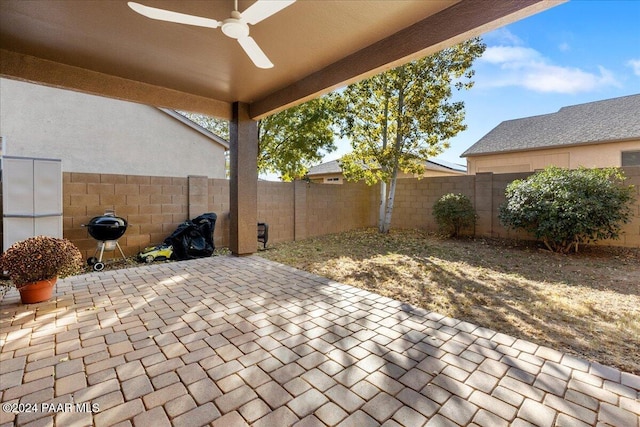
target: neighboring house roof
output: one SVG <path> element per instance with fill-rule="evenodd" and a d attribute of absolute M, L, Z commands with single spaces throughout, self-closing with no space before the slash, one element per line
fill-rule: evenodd
<path fill-rule="evenodd" d="M 520 151 L 567 146 L 640 139 L 640 94 L 564 107 L 555 113 L 505 121 L 501 123 L 463 153 L 461 157 L 507 152 Z"/>
<path fill-rule="evenodd" d="M 188 126 L 217 143 L 223 146 L 227 151 L 229 148 L 229 144 L 226 140 L 215 134 L 179 113 L 174 110 L 163 108 L 157 108 L 161 111 L 181 122 Z"/>
<path fill-rule="evenodd" d="M 342 173 L 342 169 L 339 163 L 339 160 L 334 160 L 309 168 L 307 175 L 309 176 L 313 176 L 329 174 L 335 174 Z M 442 170 L 449 170 L 459 172 L 466 172 L 466 166 L 453 163 L 438 159 L 431 159 L 426 162 L 427 169 L 444 171 Z"/>
<path fill-rule="evenodd" d="M 343 173 L 338 160 L 333 160 L 316 166 L 310 167 L 308 171 L 307 175 L 311 176 L 318 175 L 332 174 L 339 173 Z"/>
<path fill-rule="evenodd" d="M 427 161 L 427 166 L 429 166 L 429 164 L 435 165 L 448 169 L 455 171 L 462 172 L 466 172 L 468 168 L 464 165 L 454 163 L 439 159 L 432 159 Z"/>

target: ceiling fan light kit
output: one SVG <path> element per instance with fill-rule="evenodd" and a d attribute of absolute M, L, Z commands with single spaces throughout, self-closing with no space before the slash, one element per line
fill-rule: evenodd
<path fill-rule="evenodd" d="M 213 19 L 185 14 L 143 5 L 135 2 L 128 2 L 128 6 L 136 12 L 148 18 L 163 21 L 209 28 L 216 28 L 220 27 L 224 35 L 237 41 L 248 56 L 257 67 L 265 69 L 272 68 L 273 64 L 250 35 L 249 24 L 254 25 L 294 3 L 297 0 L 258 0 L 242 13 L 238 12 L 237 0 L 235 0 L 235 10 L 231 11 L 231 16 L 221 22 Z"/>

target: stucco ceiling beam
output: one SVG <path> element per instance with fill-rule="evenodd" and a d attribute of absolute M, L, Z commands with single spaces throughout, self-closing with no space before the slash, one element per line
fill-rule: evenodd
<path fill-rule="evenodd" d="M 330 91 L 435 52 L 486 32 L 495 29 L 562 3 L 567 0 L 464 0 L 388 37 L 342 59 L 302 79 L 255 102 L 250 104 L 250 114 L 253 119 L 258 119 L 314 98 Z"/>
<path fill-rule="evenodd" d="M 172 109 L 197 112 L 229 120 L 231 116 L 231 104 L 226 102 L 151 84 L 102 73 L 86 69 L 39 58 L 3 49 L 0 53 L 0 76 L 59 88 L 79 91 L 85 93 L 102 96 Z"/>

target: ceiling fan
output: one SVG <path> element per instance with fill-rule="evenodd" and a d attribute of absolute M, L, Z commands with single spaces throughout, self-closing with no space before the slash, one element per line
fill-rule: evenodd
<path fill-rule="evenodd" d="M 238 0 L 235 0 L 235 7 L 229 18 L 219 21 L 213 19 L 190 15 L 143 5 L 132 1 L 128 2 L 128 6 L 136 12 L 151 19 L 210 28 L 216 28 L 221 27 L 222 33 L 231 38 L 236 39 L 245 52 L 257 67 L 266 69 L 272 68 L 273 64 L 250 35 L 249 24 L 254 25 L 294 3 L 297 0 L 258 0 L 242 13 L 238 12 Z"/>

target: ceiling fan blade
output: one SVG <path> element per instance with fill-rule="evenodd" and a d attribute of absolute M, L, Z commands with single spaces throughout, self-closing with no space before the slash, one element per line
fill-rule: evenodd
<path fill-rule="evenodd" d="M 246 36 L 248 37 L 239 38 L 238 41 L 242 48 L 257 67 L 265 69 L 271 68 L 274 66 L 273 64 L 264 53 L 251 36 Z"/>
<path fill-rule="evenodd" d="M 258 0 L 241 14 L 243 18 L 247 23 L 254 25 L 276 13 L 294 3 L 297 0 Z"/>
<path fill-rule="evenodd" d="M 147 6 L 134 2 L 127 2 L 128 6 L 136 12 L 142 15 L 152 19 L 177 23 L 210 28 L 216 28 L 220 26 L 220 22 L 216 20 L 207 18 L 190 15 L 166 10 Z"/>

